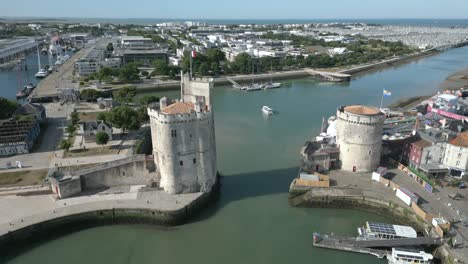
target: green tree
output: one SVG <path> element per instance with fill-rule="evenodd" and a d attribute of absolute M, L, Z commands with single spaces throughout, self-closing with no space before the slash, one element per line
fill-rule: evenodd
<path fill-rule="evenodd" d="M 59 144 L 59 147 L 60 149 L 68 151 L 71 146 L 71 144 L 68 140 L 62 139 Z"/>
<path fill-rule="evenodd" d="M 152 73 L 153 76 L 160 75 L 168 75 L 169 73 L 170 68 L 168 64 L 165 60 L 155 60 L 153 64 L 154 68 L 153 72 Z"/>
<path fill-rule="evenodd" d="M 139 107 L 136 111 L 138 115 L 139 122 L 141 123 L 145 123 L 149 121 L 149 117 L 147 112 L 147 108 L 145 107 Z"/>
<path fill-rule="evenodd" d="M 113 92 L 113 98 L 118 102 L 122 104 L 126 104 L 132 102 L 132 101 L 136 94 L 136 87 L 128 86 L 121 88 Z"/>
<path fill-rule="evenodd" d="M 96 134 L 96 142 L 98 145 L 102 145 L 103 146 L 107 144 L 109 140 L 109 135 L 106 133 L 101 131 Z"/>
<path fill-rule="evenodd" d="M 2 97 L 0 97 L 0 110 L 1 108 L 0 115 L 0 119 L 5 119 L 10 118 L 19 106 L 19 104 L 15 102 Z"/>
<path fill-rule="evenodd" d="M 139 76 L 139 71 L 137 65 L 133 63 L 131 63 L 122 67 L 119 72 L 119 79 L 122 81 L 135 81 L 140 79 Z"/>
<path fill-rule="evenodd" d="M 99 112 L 97 115 L 96 119 L 99 120 L 101 120 L 105 122 L 109 120 L 109 113 L 107 112 Z"/>
<path fill-rule="evenodd" d="M 108 52 L 113 52 L 114 49 L 113 44 L 112 42 L 109 42 L 106 49 L 107 49 Z"/>
<path fill-rule="evenodd" d="M 93 89 L 83 89 L 80 93 L 80 99 L 89 102 L 93 102 L 97 100 L 101 95 L 102 94 L 98 91 Z"/>
<path fill-rule="evenodd" d="M 206 62 L 202 62 L 198 68 L 198 70 L 199 74 L 203 76 L 204 75 L 208 75 L 210 68 L 209 64 Z"/>
<path fill-rule="evenodd" d="M 140 98 L 140 103 L 141 105 L 146 107 L 151 103 L 155 102 L 159 102 L 160 98 L 156 96 L 152 95 L 147 95 Z"/>
<path fill-rule="evenodd" d="M 246 53 L 242 53 L 235 57 L 235 58 L 231 65 L 232 70 L 236 73 L 246 74 L 251 73 L 252 67 L 252 59 L 250 55 Z"/>
<path fill-rule="evenodd" d="M 71 118 L 72 123 L 73 125 L 77 125 L 80 120 L 79 115 L 77 112 L 72 112 L 70 116 Z"/>
<path fill-rule="evenodd" d="M 122 132 L 125 133 L 125 131 L 131 131 L 139 129 L 141 125 L 138 113 L 133 109 L 127 106 L 121 106 L 111 110 L 110 115 L 110 121 L 114 127 L 122 129 Z"/>
<path fill-rule="evenodd" d="M 66 129 L 68 133 L 72 134 L 77 131 L 75 130 L 77 129 L 75 125 L 69 124 L 71 125 L 68 125 Z"/>
<path fill-rule="evenodd" d="M 221 50 L 217 48 L 210 48 L 212 49 L 208 49 L 206 55 L 210 63 L 215 62 L 219 63 L 220 62 L 225 60 L 225 53 Z"/>

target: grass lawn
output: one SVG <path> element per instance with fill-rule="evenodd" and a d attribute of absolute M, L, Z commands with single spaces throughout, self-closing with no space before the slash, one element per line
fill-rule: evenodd
<path fill-rule="evenodd" d="M 113 154 L 117 154 L 118 148 L 117 150 L 117 146 L 106 146 L 104 147 L 100 147 L 85 149 L 81 149 L 66 151 L 64 157 L 67 158 L 83 157 L 92 156 L 109 155 Z"/>
<path fill-rule="evenodd" d="M 37 185 L 42 183 L 48 173 L 48 169 L 42 169 L 40 170 L 29 170 L 9 172 L 0 172 L 0 187 L 13 187 L 20 186 Z"/>
<path fill-rule="evenodd" d="M 80 112 L 79 114 L 80 122 L 84 122 L 95 121 L 97 120 L 97 115 L 101 112 Z"/>

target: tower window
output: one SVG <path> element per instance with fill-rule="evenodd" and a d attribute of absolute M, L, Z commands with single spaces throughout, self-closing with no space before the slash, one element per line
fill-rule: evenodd
<path fill-rule="evenodd" d="M 196 159 L 194 157 L 193 161 L 193 164 L 196 164 Z"/>
<path fill-rule="evenodd" d="M 180 163 L 180 166 L 183 166 L 183 161 L 181 159 Z"/>
<path fill-rule="evenodd" d="M 176 138 L 177 136 L 176 130 L 171 130 L 171 136 L 172 138 Z"/>

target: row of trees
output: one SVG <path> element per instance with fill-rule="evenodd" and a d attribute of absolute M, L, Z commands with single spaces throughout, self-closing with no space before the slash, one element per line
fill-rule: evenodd
<path fill-rule="evenodd" d="M 111 68 L 107 67 L 100 69 L 100 71 L 91 75 L 87 78 L 88 80 L 111 81 L 115 78 L 118 78 L 119 81 L 123 81 L 128 82 L 140 80 L 138 64 L 134 63 L 129 63 L 120 68 Z"/>
<path fill-rule="evenodd" d="M 0 115 L 0 120 L 10 118 L 17 109 L 19 106 L 19 104 L 17 102 L 6 99 L 7 98 L 0 97 L 0 110 L 1 108 Z"/>

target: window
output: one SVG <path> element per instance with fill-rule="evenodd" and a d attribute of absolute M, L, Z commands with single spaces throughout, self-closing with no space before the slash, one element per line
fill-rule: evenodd
<path fill-rule="evenodd" d="M 196 159 L 194 157 L 193 161 L 193 164 L 196 164 Z"/>
<path fill-rule="evenodd" d="M 171 130 L 171 136 L 172 138 L 176 138 L 177 136 L 176 130 Z"/>
<path fill-rule="evenodd" d="M 460 161 L 459 160 L 456 162 L 456 166 L 459 166 L 460 165 Z"/>
<path fill-rule="evenodd" d="M 183 161 L 181 159 L 180 163 L 180 166 L 183 166 Z"/>
<path fill-rule="evenodd" d="M 105 127 L 103 125 L 102 127 L 102 131 L 105 131 Z"/>
<path fill-rule="evenodd" d="M 459 160 L 460 159 L 462 154 L 460 152 L 458 155 Z"/>

